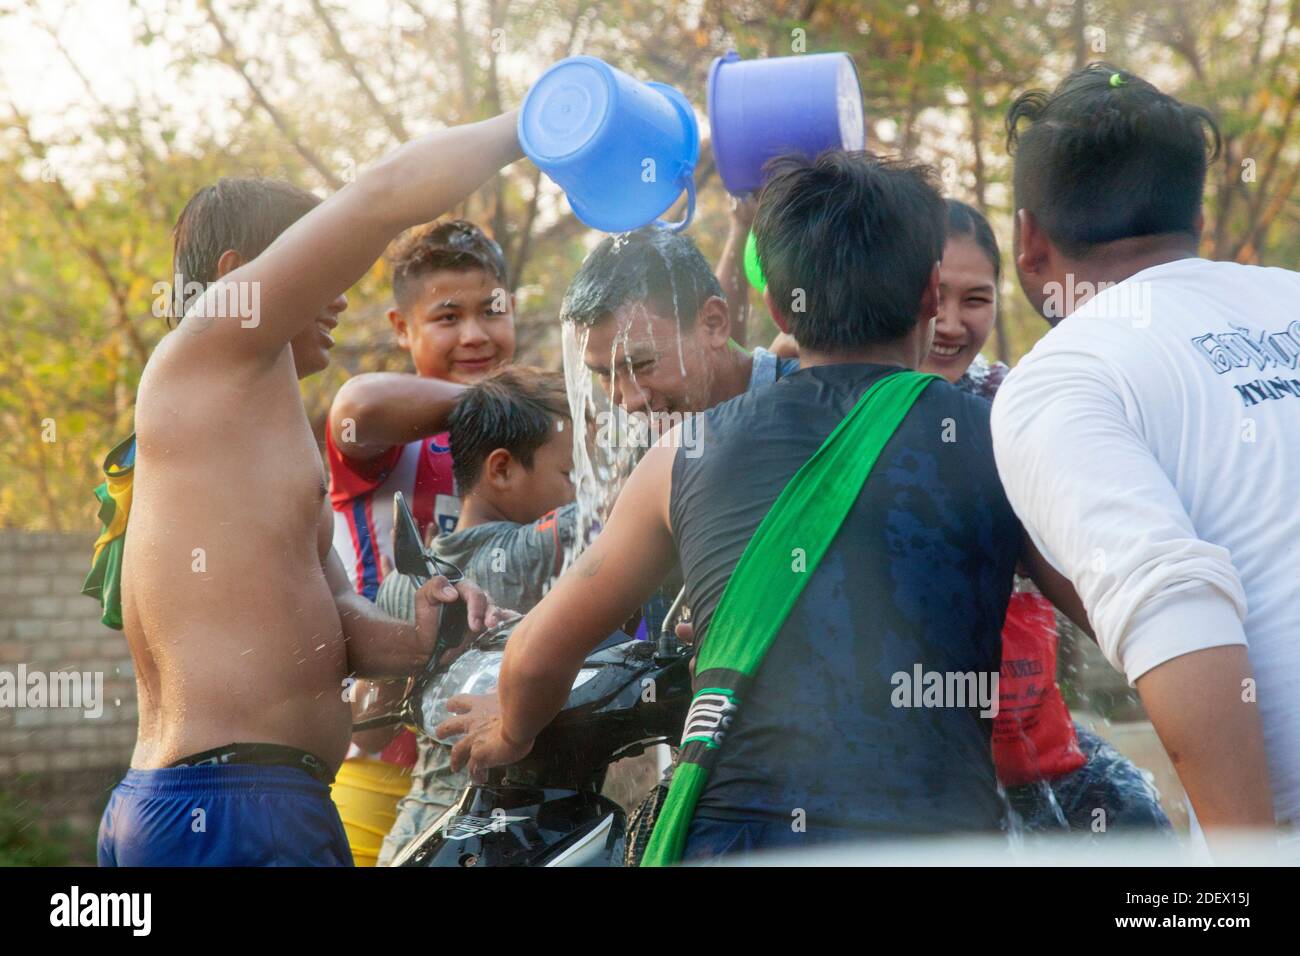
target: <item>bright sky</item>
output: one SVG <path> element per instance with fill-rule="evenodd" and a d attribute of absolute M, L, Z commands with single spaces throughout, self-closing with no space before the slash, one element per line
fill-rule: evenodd
<path fill-rule="evenodd" d="M 134 90 L 144 93 L 143 101 L 180 108 L 196 122 L 212 123 L 215 104 L 247 96 L 241 81 L 226 67 L 215 64 L 202 65 L 191 82 L 179 83 L 167 73 L 169 42 L 160 41 L 149 47 L 138 44 L 135 34 L 142 21 L 174 40 L 189 28 L 214 46 L 216 39 L 197 3 L 154 0 L 35 0 L 31 3 L 0 2 L 0 11 L 14 10 L 0 19 L 0 107 L 6 108 L 10 98 L 33 120 L 38 137 L 48 134 L 51 128 L 65 129 L 90 116 L 85 88 L 45 27 L 51 27 L 94 88 L 95 96 L 110 106 L 129 104 L 137 99 Z M 349 0 L 350 12 L 363 15 L 371 8 L 380 9 L 379 0 Z M 230 14 L 226 19 L 238 39 L 238 18 Z M 278 4 L 267 4 L 260 10 L 274 11 Z M 227 6 L 218 1 L 217 9 L 225 13 Z"/>
<path fill-rule="evenodd" d="M 68 3 L 38 0 L 33 11 L 24 6 L 0 21 L 0 87 L 26 114 L 46 120 L 85 100 L 84 89 L 41 24 L 46 23 L 55 28 L 61 40 L 96 87 L 96 94 L 109 103 L 124 103 L 130 99 L 129 86 L 165 93 L 171 86 L 164 81 L 161 59 L 139 54 L 132 31 L 141 14 L 126 0 L 72 0 Z"/>
<path fill-rule="evenodd" d="M 66 179 L 74 183 L 89 172 L 97 157 L 76 142 L 75 132 L 103 119 L 80 78 L 59 49 L 60 42 L 92 86 L 94 97 L 110 108 L 134 103 L 178 108 L 176 125 L 183 142 L 187 124 L 220 124 L 229 113 L 211 108 L 213 97 L 227 98 L 239 93 L 233 77 L 223 67 L 201 66 L 198 83 L 180 84 L 167 76 L 167 45 L 141 46 L 135 39 L 136 28 L 146 15 L 159 28 L 164 21 L 164 3 L 159 0 L 52 0 L 37 0 L 0 19 L 0 116 L 7 115 L 10 101 L 30 119 L 35 137 L 55 145 L 51 152 Z M 204 102 L 196 101 L 195 89 L 205 90 Z M 47 26 L 58 36 L 57 43 Z"/>
<path fill-rule="evenodd" d="M 101 118 L 74 70 L 69 66 L 46 28 L 51 27 L 94 88 L 94 96 L 112 107 L 138 102 L 146 106 L 170 107 L 182 145 L 190 129 L 217 126 L 234 117 L 224 105 L 247 100 L 243 83 L 227 66 L 193 59 L 195 74 L 183 83 L 168 74 L 169 55 L 196 43 L 214 47 L 215 37 L 197 1 L 187 0 L 0 0 L 0 25 L 0 118 L 7 114 L 10 99 L 31 119 L 38 139 L 59 141 Z M 922 158 L 937 162 L 942 155 L 955 156 L 962 167 L 968 163 L 964 123 L 959 110 L 946 117 L 931 111 L 920 151 Z M 254 17 L 243 22 L 229 13 L 229 0 L 216 0 L 241 49 L 254 56 L 260 19 L 282 8 L 278 3 L 260 4 Z M 388 5 L 382 0 L 349 0 L 349 15 L 365 19 L 386 20 Z M 76 170 L 80 160 L 95 162 L 73 144 L 55 151 L 59 161 L 72 160 L 67 171 L 74 180 L 89 169 Z M 867 116 L 878 142 L 891 143 L 896 124 L 891 117 Z M 139 44 L 134 35 L 143 21 L 167 37 L 149 46 Z M 703 90 L 683 90 L 703 115 Z M 509 68 L 531 72 L 545 65 L 517 60 Z M 707 136 L 707 118 L 700 115 L 702 130 Z M 240 42 L 240 26 L 249 31 Z M 419 105 L 406 103 L 418 115 Z"/>
<path fill-rule="evenodd" d="M 220 134 L 238 117 L 228 106 L 247 102 L 245 83 L 227 66 L 203 58 L 185 57 L 183 52 L 197 45 L 213 51 L 217 44 L 216 35 L 196 0 L 35 0 L 25 3 L 0 0 L 0 32 L 0 120 L 8 114 L 10 101 L 31 120 L 34 136 L 52 146 L 51 153 L 65 180 L 73 184 L 93 177 L 104 158 L 90 139 L 83 143 L 77 133 L 104 119 L 101 110 L 87 93 L 78 69 L 92 85 L 94 98 L 110 108 L 139 104 L 147 117 L 156 111 L 169 113 L 166 125 L 177 133 L 177 145 L 183 147 L 192 132 L 212 130 Z M 242 53 L 255 56 L 262 22 L 284 8 L 279 2 L 260 4 L 252 18 L 232 15 L 229 0 L 217 0 L 216 4 Z M 350 0 L 350 14 L 382 16 L 386 5 L 380 0 Z M 168 65 L 177 58 L 184 59 L 193 73 L 181 80 L 172 75 Z M 149 46 L 139 42 L 136 35 L 145 24 L 162 37 Z M 74 70 L 58 47 L 60 42 L 76 65 Z"/>

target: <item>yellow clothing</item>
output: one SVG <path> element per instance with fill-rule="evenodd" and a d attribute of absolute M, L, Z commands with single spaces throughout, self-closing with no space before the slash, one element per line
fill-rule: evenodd
<path fill-rule="evenodd" d="M 330 792 L 343 822 L 356 867 L 373 867 L 377 861 L 382 842 L 395 821 L 397 801 L 410 790 L 410 772 L 408 768 L 369 757 L 358 757 L 343 761 Z"/>

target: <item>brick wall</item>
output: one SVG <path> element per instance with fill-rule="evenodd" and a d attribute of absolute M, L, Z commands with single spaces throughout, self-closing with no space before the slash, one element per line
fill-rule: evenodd
<path fill-rule="evenodd" d="M 0 708 L 0 789 L 19 800 L 40 826 L 63 824 L 84 835 L 70 844 L 76 861 L 93 861 L 93 834 L 109 791 L 128 766 L 136 731 L 135 683 L 129 653 L 122 634 L 100 624 L 98 603 L 80 594 L 95 535 L 0 531 L 0 670 L 17 675 L 19 665 L 46 673 L 68 670 L 103 674 L 103 714 L 92 720 L 80 709 Z"/>

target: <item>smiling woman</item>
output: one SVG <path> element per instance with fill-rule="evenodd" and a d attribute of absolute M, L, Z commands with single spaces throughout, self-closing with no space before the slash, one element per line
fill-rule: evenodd
<path fill-rule="evenodd" d="M 999 307 L 1000 254 L 994 235 L 985 217 L 970 205 L 948 198 L 946 239 L 940 270 L 940 295 L 933 342 L 920 370 L 941 375 L 953 384 L 967 378 L 974 391 L 983 393 L 986 381 L 994 390 L 1008 369 L 999 363 L 989 364 L 979 354 L 994 326 Z"/>

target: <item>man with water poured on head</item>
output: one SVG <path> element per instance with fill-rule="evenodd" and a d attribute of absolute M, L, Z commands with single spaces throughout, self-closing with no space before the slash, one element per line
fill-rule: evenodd
<path fill-rule="evenodd" d="M 677 417 L 706 410 L 747 391 L 774 382 L 798 367 L 797 361 L 780 359 L 761 347 L 751 354 L 731 340 L 732 323 L 720 283 L 692 240 L 684 235 L 650 227 L 630 234 L 606 237 L 587 258 L 568 288 L 560 317 L 576 329 L 585 364 L 598 378 L 613 402 L 632 414 Z"/>
<path fill-rule="evenodd" d="M 798 369 L 798 359 L 781 358 L 761 347 L 749 353 L 730 337 L 734 326 L 720 283 L 694 242 L 684 235 L 649 226 L 635 232 L 606 237 L 585 260 L 566 292 L 560 314 L 568 332 L 573 331 L 585 367 L 596 376 L 612 403 L 648 429 L 600 427 L 594 441 L 618 473 L 619 446 L 629 449 L 632 463 L 660 436 L 690 417 L 756 388 L 767 386 Z M 683 581 L 675 568 L 642 612 L 645 634 L 654 637 L 660 630 L 668 607 Z M 692 459 L 699 453 L 690 447 L 697 433 L 689 425 L 677 432 Z"/>

